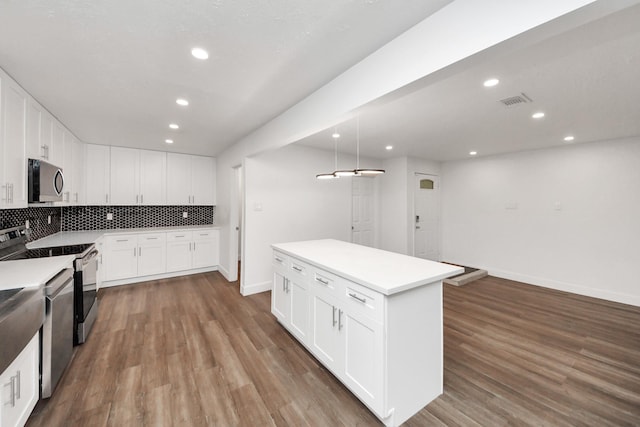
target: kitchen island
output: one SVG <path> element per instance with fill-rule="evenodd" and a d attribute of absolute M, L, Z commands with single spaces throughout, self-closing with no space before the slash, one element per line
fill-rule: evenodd
<path fill-rule="evenodd" d="M 442 279 L 462 273 L 462 268 L 336 240 L 328 239 L 277 244 L 273 245 L 273 265 L 272 312 L 281 324 L 346 386 L 387 426 L 398 426 L 442 393 L 443 379 Z"/>

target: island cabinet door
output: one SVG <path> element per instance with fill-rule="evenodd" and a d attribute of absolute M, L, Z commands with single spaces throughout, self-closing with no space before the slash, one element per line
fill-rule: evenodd
<path fill-rule="evenodd" d="M 306 282 L 294 277 L 289 280 L 287 289 L 288 291 L 291 303 L 290 330 L 300 341 L 307 344 L 309 316 L 308 286 Z"/>
<path fill-rule="evenodd" d="M 287 288 L 288 282 L 285 276 L 279 271 L 274 271 L 273 276 L 272 299 L 272 305 L 271 310 L 273 315 L 282 323 L 286 326 L 289 310 L 290 312 L 290 300 L 289 295 L 287 292 Z"/>
<path fill-rule="evenodd" d="M 309 345 L 314 355 L 327 367 L 338 376 L 341 369 L 342 361 L 341 357 L 343 353 L 339 325 L 341 311 L 334 297 L 326 293 L 313 292 L 311 295 L 311 301 L 310 308 L 311 312 L 310 339 Z"/>
<path fill-rule="evenodd" d="M 346 385 L 364 402 L 375 412 L 384 416 L 383 393 L 384 370 L 383 361 L 384 330 L 382 324 L 368 317 L 347 310 L 343 312 L 340 321 L 344 355 L 344 370 L 341 377 Z"/>

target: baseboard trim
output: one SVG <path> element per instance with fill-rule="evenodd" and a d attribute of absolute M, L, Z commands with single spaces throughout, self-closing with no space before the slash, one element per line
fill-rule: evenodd
<path fill-rule="evenodd" d="M 232 282 L 229 279 L 229 271 L 221 265 L 219 265 L 218 268 L 218 270 L 222 275 L 228 282 Z"/>
<path fill-rule="evenodd" d="M 575 284 L 567 283 L 539 277 L 526 275 L 503 270 L 487 268 L 488 274 L 492 276 L 506 279 L 565 292 L 591 297 L 640 307 L 640 296 L 625 294 L 599 289 L 595 289 L 582 286 Z"/>
<path fill-rule="evenodd" d="M 217 265 L 213 267 L 208 267 L 188 270 L 166 273 L 122 279 L 107 281 L 104 280 L 100 288 L 104 288 L 139 283 L 149 281 L 182 276 L 201 273 L 215 271 L 219 270 Z"/>
<path fill-rule="evenodd" d="M 267 281 L 265 282 L 261 282 L 248 285 L 242 285 L 240 291 L 241 295 L 246 296 L 254 294 L 263 292 L 270 291 L 272 287 L 272 281 Z"/>

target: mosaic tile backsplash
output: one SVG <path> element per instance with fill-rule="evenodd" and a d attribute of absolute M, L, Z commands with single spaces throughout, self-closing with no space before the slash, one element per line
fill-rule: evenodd
<path fill-rule="evenodd" d="M 19 209 L 0 209 L 0 229 L 8 228 L 20 225 L 24 225 L 26 220 L 30 222 L 29 241 L 36 240 L 61 231 L 94 230 L 125 228 L 163 227 L 176 226 L 207 225 L 214 224 L 215 206 L 82 206 L 60 207 L 44 206 L 46 207 L 31 207 Z M 113 214 L 113 220 L 107 220 L 107 213 Z M 182 217 L 184 212 L 188 213 L 186 218 Z"/>
<path fill-rule="evenodd" d="M 62 208 L 62 231 L 91 230 L 155 227 L 186 226 L 197 225 L 210 225 L 214 223 L 215 207 L 211 206 L 73 206 Z M 108 213 L 113 215 L 113 220 L 107 220 Z M 187 212 L 187 219 L 182 215 Z"/>
<path fill-rule="evenodd" d="M 20 209 L 0 209 L 0 229 L 10 228 L 15 226 L 24 225 L 28 219 L 29 225 L 28 240 L 31 241 L 39 239 L 58 232 L 61 230 L 61 207 L 29 207 Z"/>

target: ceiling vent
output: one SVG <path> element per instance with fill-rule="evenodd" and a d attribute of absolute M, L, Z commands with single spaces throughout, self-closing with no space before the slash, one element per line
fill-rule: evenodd
<path fill-rule="evenodd" d="M 527 96 L 526 94 L 522 93 L 518 95 L 502 99 L 499 102 L 503 104 L 504 106 L 509 107 L 513 107 L 517 106 L 521 104 L 524 104 L 532 102 L 532 99 Z"/>

